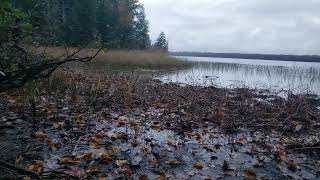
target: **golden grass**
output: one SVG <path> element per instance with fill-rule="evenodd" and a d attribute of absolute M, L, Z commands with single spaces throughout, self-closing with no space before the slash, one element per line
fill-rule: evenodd
<path fill-rule="evenodd" d="M 113 68 L 118 68 L 123 69 L 121 68 L 129 69 L 134 68 L 134 69 L 138 68 L 147 69 L 167 69 L 182 68 L 188 65 L 188 63 L 182 60 L 169 56 L 167 53 L 159 51 L 150 51 L 128 50 L 112 50 L 108 51 L 101 51 L 97 57 L 90 63 L 92 67 L 102 68 L 106 67 Z M 63 48 L 51 48 L 53 47 L 45 49 L 47 53 L 52 57 L 58 57 L 64 55 L 67 51 Z M 96 49 L 83 49 L 79 54 L 79 56 L 88 56 L 94 54 L 96 51 Z M 68 53 L 70 54 L 76 50 L 76 48 L 68 48 Z M 40 50 L 43 51 L 43 49 Z"/>

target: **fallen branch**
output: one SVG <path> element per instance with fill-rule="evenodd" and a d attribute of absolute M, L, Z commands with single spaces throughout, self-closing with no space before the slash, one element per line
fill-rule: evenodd
<path fill-rule="evenodd" d="M 3 162 L 0 161 L 0 166 L 1 166 L 8 169 L 12 170 L 20 174 L 30 176 L 35 179 L 42 179 L 39 175 L 33 172 L 29 171 L 25 169 L 11 164 Z"/>

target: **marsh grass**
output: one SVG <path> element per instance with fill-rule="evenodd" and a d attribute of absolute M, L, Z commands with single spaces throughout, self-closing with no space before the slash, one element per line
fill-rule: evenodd
<path fill-rule="evenodd" d="M 100 52 L 98 56 L 93 60 L 89 63 L 91 68 L 96 69 L 102 69 L 106 68 L 114 70 L 117 69 L 139 69 L 156 70 L 160 70 L 181 69 L 189 66 L 191 62 L 187 62 L 168 55 L 167 53 L 160 51 L 152 51 L 130 50 L 105 50 Z M 61 48 L 55 48 L 51 47 L 46 49 L 47 54 L 52 58 L 60 57 L 66 54 L 71 54 L 77 50 L 76 48 L 68 48 L 68 50 Z M 93 54 L 97 49 L 82 49 L 78 56 L 89 56 Z M 42 49 L 38 51 L 45 51 Z"/>

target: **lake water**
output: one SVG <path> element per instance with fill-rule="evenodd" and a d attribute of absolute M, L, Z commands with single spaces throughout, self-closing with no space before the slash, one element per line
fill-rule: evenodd
<path fill-rule="evenodd" d="M 320 63 L 284 61 L 260 60 L 236 59 L 202 57 L 201 57 L 176 57 L 182 60 L 192 61 L 193 66 L 188 69 L 168 73 L 160 77 L 161 80 L 165 82 L 171 82 L 187 84 L 199 86 L 204 86 L 213 85 L 219 87 L 226 87 L 230 88 L 237 87 L 245 87 L 261 89 L 267 89 L 273 91 L 289 90 L 296 94 L 305 93 L 320 94 Z"/>

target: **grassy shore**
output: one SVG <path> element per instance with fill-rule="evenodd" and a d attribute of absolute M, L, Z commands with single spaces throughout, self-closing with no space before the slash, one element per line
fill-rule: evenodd
<path fill-rule="evenodd" d="M 160 51 L 153 51 L 131 50 L 107 50 L 105 51 L 101 51 L 97 57 L 90 63 L 91 67 L 95 68 L 130 69 L 162 69 L 160 70 L 167 69 L 177 69 L 183 68 L 189 65 L 187 62 L 178 59 L 174 57 L 168 55 L 168 53 Z M 59 57 L 66 54 L 66 49 L 62 48 L 47 48 L 46 50 L 49 55 L 53 57 Z M 84 49 L 78 54 L 81 56 L 86 56 L 94 54 L 97 49 Z M 68 48 L 68 53 L 70 54 L 77 50 L 74 48 Z"/>

